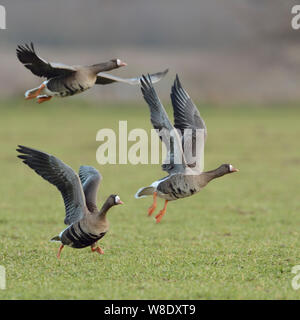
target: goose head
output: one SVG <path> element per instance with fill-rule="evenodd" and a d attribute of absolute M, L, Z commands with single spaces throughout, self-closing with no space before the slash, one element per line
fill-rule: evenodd
<path fill-rule="evenodd" d="M 231 173 L 237 172 L 240 170 L 235 168 L 234 169 L 233 165 L 229 164 L 222 164 L 217 170 L 223 175 Z"/>
<path fill-rule="evenodd" d="M 127 66 L 127 63 L 124 62 L 119 59 L 112 59 L 114 60 L 110 60 L 115 64 L 115 68 L 119 68 L 125 66 Z"/>
<path fill-rule="evenodd" d="M 107 198 L 100 211 L 99 210 L 99 215 L 102 216 L 106 216 L 106 214 L 110 208 L 114 207 L 112 206 L 123 204 L 123 203 L 118 195 L 112 194 Z"/>
<path fill-rule="evenodd" d="M 115 205 L 117 205 L 124 204 L 123 200 L 122 202 L 119 196 L 114 194 L 113 194 L 109 196 L 106 202 L 107 202 L 107 204 L 111 207 Z"/>

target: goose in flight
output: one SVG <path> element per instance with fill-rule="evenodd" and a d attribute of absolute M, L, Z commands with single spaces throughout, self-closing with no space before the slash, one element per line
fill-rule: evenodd
<path fill-rule="evenodd" d="M 106 216 L 109 209 L 113 206 L 123 204 L 119 196 L 115 194 L 110 195 L 104 203 L 99 211 L 97 207 L 97 193 L 102 178 L 99 172 L 94 168 L 90 166 L 81 166 L 79 170 L 79 176 L 73 170 L 73 169 L 54 156 L 34 149 L 19 145 L 17 150 L 19 153 L 18 157 L 39 175 L 52 184 L 55 185 L 60 192 L 64 201 L 66 215 L 65 216 L 64 223 L 69 226 L 50 240 L 61 242 L 57 256 L 59 259 L 62 250 L 65 245 L 75 248 L 84 248 L 91 245 L 91 250 L 103 254 L 103 250 L 95 244 L 109 231 L 109 224 Z"/>
<path fill-rule="evenodd" d="M 46 78 L 46 79 L 39 87 L 26 91 L 25 96 L 26 99 L 32 99 L 37 98 L 38 103 L 42 103 L 49 100 L 54 96 L 61 97 L 66 97 L 81 93 L 93 87 L 95 84 L 104 85 L 116 82 L 121 82 L 133 85 L 140 84 L 140 77 L 126 79 L 111 75 L 105 72 L 128 65 L 119 59 L 113 59 L 109 61 L 87 66 L 70 66 L 59 63 L 48 62 L 37 55 L 33 43 L 29 44 L 19 45 L 15 51 L 20 62 L 36 76 Z M 168 70 L 152 74 L 151 75 L 152 82 L 157 82 L 165 76 Z"/>
<path fill-rule="evenodd" d="M 195 149 L 204 150 L 204 145 L 207 135 L 207 128 L 197 108 L 181 84 L 177 75 L 171 91 L 171 99 L 173 108 L 174 120 L 174 126 L 172 125 L 164 108 L 158 97 L 152 84 L 151 77 L 147 76 L 142 76 L 141 85 L 142 94 L 150 109 L 150 116 L 153 127 L 160 132 L 160 138 L 165 143 L 167 150 L 167 158 L 162 166 L 163 171 L 169 172 L 167 176 L 154 182 L 149 186 L 139 189 L 134 197 L 138 198 L 153 195 L 153 204 L 148 210 L 149 217 L 155 211 L 157 204 L 157 197 L 165 199 L 165 203 L 163 208 L 156 216 L 156 222 L 159 223 L 166 212 L 167 202 L 191 196 L 198 192 L 214 179 L 240 170 L 234 168 L 231 164 L 223 164 L 214 170 L 203 172 L 203 158 L 200 153 L 196 153 L 199 157 L 195 159 Z"/>

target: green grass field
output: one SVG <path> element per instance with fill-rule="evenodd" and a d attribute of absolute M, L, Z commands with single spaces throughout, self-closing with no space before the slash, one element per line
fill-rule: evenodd
<path fill-rule="evenodd" d="M 300 147 L 300 129 L 299 125 L 300 109 L 295 106 L 251 107 L 237 106 L 231 107 L 205 106 L 198 105 L 208 127 L 208 138 L 205 151 L 205 169 L 210 170 L 223 163 L 231 163 L 241 171 L 213 181 L 196 196 L 170 203 L 167 212 L 160 225 L 147 216 L 147 209 L 151 203 L 151 198 L 136 200 L 133 196 L 139 187 L 145 186 L 164 175 L 159 165 L 98 165 L 95 156 L 99 144 L 96 140 L 96 132 L 102 128 L 118 128 L 118 120 L 128 120 L 128 130 L 138 127 L 150 129 L 149 112 L 143 101 L 136 105 L 91 102 L 71 98 L 63 100 L 57 99 L 41 105 L 21 100 L 2 101 L 0 109 L 1 168 L 0 199 L 0 264 L 7 269 L 7 290 L 0 290 L 0 299 L 289 299 L 300 299 L 300 291 L 292 290 L 291 281 L 294 276 L 291 272 L 292 267 L 300 263 L 300 206 L 299 199 Z M 106 253 L 101 256 L 91 252 L 89 248 L 78 250 L 66 247 L 59 261 L 56 257 L 58 245 L 48 240 L 63 229 L 64 207 L 59 192 L 17 159 L 15 150 L 18 143 L 52 153 L 77 170 L 81 164 L 93 165 L 102 173 L 103 179 L 99 194 L 99 206 L 110 193 L 118 193 L 126 205 L 114 208 L 109 212 L 110 232 L 99 242 Z M 159 208 L 164 203 L 160 199 Z"/>

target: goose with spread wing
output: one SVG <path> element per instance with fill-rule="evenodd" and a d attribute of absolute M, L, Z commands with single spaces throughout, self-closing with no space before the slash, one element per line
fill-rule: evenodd
<path fill-rule="evenodd" d="M 37 55 L 33 43 L 29 44 L 19 45 L 16 51 L 17 56 L 20 62 L 36 76 L 46 78 L 46 80 L 39 87 L 26 91 L 25 96 L 26 99 L 32 99 L 37 98 L 39 104 L 49 100 L 54 96 L 61 97 L 66 97 L 78 94 L 91 88 L 96 84 L 104 85 L 116 82 L 121 82 L 133 85 L 136 85 L 140 83 L 140 77 L 125 79 L 105 73 L 105 72 L 128 65 L 119 59 L 113 59 L 106 62 L 96 64 L 87 66 L 70 66 L 59 63 L 48 62 Z M 152 82 L 156 82 L 165 76 L 168 70 L 152 74 L 151 75 Z"/>
<path fill-rule="evenodd" d="M 123 204 L 118 195 L 112 194 L 107 199 L 99 211 L 97 207 L 97 194 L 102 177 L 96 169 L 90 166 L 81 166 L 79 170 L 79 175 L 74 172 L 73 169 L 54 156 L 34 149 L 19 145 L 17 150 L 20 154 L 17 156 L 27 165 L 35 171 L 39 175 L 52 184 L 60 191 L 64 201 L 66 215 L 63 223 L 69 226 L 58 235 L 50 240 L 55 241 L 61 242 L 57 256 L 59 259 L 62 250 L 65 245 L 75 248 L 84 248 L 91 245 L 91 250 L 103 254 L 103 250 L 95 244 L 109 231 L 109 224 L 106 215 L 109 209 L 116 205 Z"/>
<path fill-rule="evenodd" d="M 142 76 L 141 85 L 142 94 L 149 107 L 151 120 L 153 126 L 159 133 L 160 138 L 166 146 L 167 150 L 167 157 L 162 167 L 164 171 L 168 172 L 168 176 L 154 182 L 150 186 L 139 189 L 134 197 L 138 198 L 153 195 L 153 204 L 148 210 L 148 216 L 152 215 L 157 206 L 157 197 L 163 198 L 165 202 L 163 209 L 156 216 L 156 223 L 160 222 L 166 211 L 167 202 L 191 196 L 198 192 L 208 184 L 212 180 L 221 176 L 238 171 L 230 164 L 223 164 L 215 170 L 203 172 L 203 155 L 204 145 L 207 135 L 207 128 L 197 108 L 181 84 L 177 75 L 172 88 L 171 96 L 174 118 L 174 127 L 171 123 L 166 112 L 155 91 L 151 79 L 149 76 Z"/>

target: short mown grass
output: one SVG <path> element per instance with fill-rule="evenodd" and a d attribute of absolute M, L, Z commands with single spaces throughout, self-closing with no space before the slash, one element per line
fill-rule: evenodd
<path fill-rule="evenodd" d="M 213 181 L 196 196 L 170 203 L 167 212 L 160 225 L 147 216 L 147 209 L 151 203 L 151 198 L 138 200 L 133 197 L 137 189 L 150 183 L 164 175 L 159 165 L 99 165 L 96 161 L 96 151 L 100 143 L 96 141 L 96 132 L 102 128 L 118 129 L 118 120 L 128 120 L 128 129 L 143 128 L 150 130 L 149 112 L 144 102 L 130 104 L 91 102 L 71 98 L 52 101 L 41 105 L 21 100 L 7 100 L 1 102 L 0 111 L 1 170 L 0 193 L 0 264 L 6 268 L 7 278 L 7 290 L 0 290 L 0 299 L 289 299 L 299 299 L 300 291 L 292 290 L 291 281 L 294 276 L 291 272 L 292 267 L 300 263 L 300 204 L 299 199 L 300 181 L 300 128 L 299 123 L 300 109 L 295 106 L 232 106 L 222 107 L 197 104 L 208 126 L 208 137 L 205 152 L 205 169 L 210 170 L 223 163 L 231 163 L 241 171 Z M 109 211 L 110 231 L 100 242 L 105 254 L 101 256 L 90 252 L 89 248 L 78 250 L 66 247 L 59 261 L 56 257 L 58 244 L 48 241 L 63 229 L 64 207 L 59 192 L 17 159 L 15 150 L 18 143 L 52 153 L 77 170 L 81 164 L 93 165 L 102 173 L 103 179 L 99 194 L 99 206 L 110 193 L 118 193 L 126 204 Z M 160 199 L 159 206 L 164 204 Z"/>

